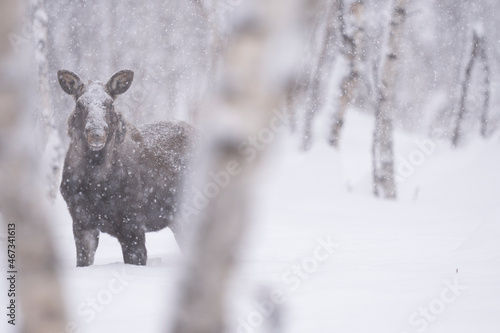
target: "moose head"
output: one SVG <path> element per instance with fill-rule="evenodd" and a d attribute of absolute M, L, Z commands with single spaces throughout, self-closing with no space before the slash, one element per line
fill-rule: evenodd
<path fill-rule="evenodd" d="M 120 140 L 120 133 L 125 130 L 119 114 L 115 111 L 114 102 L 117 96 L 126 92 L 132 84 L 134 73 L 130 70 L 123 70 L 114 74 L 106 84 L 96 81 L 89 81 L 86 85 L 77 74 L 67 70 L 59 70 L 57 74 L 62 89 L 68 94 L 73 96 L 76 102 L 76 106 L 69 120 L 69 135 L 78 139 L 84 139 L 89 147 L 93 151 L 101 151 L 114 136 L 116 140 Z"/>

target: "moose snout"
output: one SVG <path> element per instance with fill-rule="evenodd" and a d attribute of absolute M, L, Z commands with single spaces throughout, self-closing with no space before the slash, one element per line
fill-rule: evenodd
<path fill-rule="evenodd" d="M 106 143 L 107 139 L 106 129 L 101 129 L 103 130 L 86 130 L 86 133 L 87 141 L 89 145 L 92 150 L 97 151 L 103 149 Z"/>

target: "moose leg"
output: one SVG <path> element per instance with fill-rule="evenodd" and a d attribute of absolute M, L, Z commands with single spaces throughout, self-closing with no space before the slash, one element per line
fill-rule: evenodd
<path fill-rule="evenodd" d="M 98 245 L 99 239 L 99 229 L 91 229 L 83 230 L 73 227 L 77 256 L 77 267 L 89 266 L 93 264 L 94 260 L 95 253 Z"/>
<path fill-rule="evenodd" d="M 126 264 L 141 265 L 146 265 L 147 259 L 147 252 L 145 244 L 145 231 L 141 228 L 137 228 L 132 230 L 124 230 L 118 238 L 122 248 L 123 257 Z"/>

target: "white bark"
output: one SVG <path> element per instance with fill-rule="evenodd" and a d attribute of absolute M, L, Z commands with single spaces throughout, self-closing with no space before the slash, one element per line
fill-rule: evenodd
<path fill-rule="evenodd" d="M 39 104 L 38 116 L 43 130 L 44 164 L 45 169 L 44 172 L 47 182 L 49 198 L 54 201 L 59 189 L 60 173 L 64 154 L 62 145 L 56 128 L 50 101 L 49 75 L 48 52 L 48 17 L 46 12 L 44 0 L 32 0 L 31 3 L 33 15 L 33 35 L 35 46 L 35 59 L 38 69 L 38 88 Z"/>
<path fill-rule="evenodd" d="M 207 207 L 200 215 L 200 225 L 193 241 L 185 278 L 183 282 L 177 316 L 174 321 L 173 333 L 217 333 L 225 331 L 225 302 L 230 274 L 236 263 L 241 240 L 249 221 L 248 213 L 250 185 L 263 153 L 259 151 L 252 160 L 239 152 L 240 144 L 245 142 L 249 136 L 254 136 L 262 129 L 268 126 L 273 110 L 279 108 L 287 82 L 271 80 L 266 69 L 269 61 L 270 49 L 270 42 L 276 38 L 277 26 L 283 17 L 274 14 L 282 14 L 287 12 L 287 0 L 260 0 L 254 2 L 255 12 L 248 13 L 242 26 L 236 26 L 224 52 L 221 88 L 211 103 L 205 104 L 204 112 L 210 112 L 207 120 L 208 146 L 206 150 L 210 158 L 204 171 L 209 170 L 215 172 L 226 170 L 231 163 L 237 165 L 240 170 L 238 174 L 231 177 L 228 185 L 220 189 L 220 193 L 210 201 Z M 271 8 L 278 12 L 270 12 Z M 220 131 L 221 125 L 224 131 Z"/>
<path fill-rule="evenodd" d="M 406 0 L 394 0 L 389 30 L 387 46 L 387 51 L 382 68 L 381 79 L 377 109 L 376 110 L 376 122 L 373 140 L 373 174 L 374 194 L 385 198 L 392 199 L 396 199 L 396 191 L 394 169 L 393 130 L 393 121 L 395 106 L 395 96 L 398 67 L 400 64 L 400 47 L 403 39 L 404 27 L 407 13 L 406 10 Z"/>
<path fill-rule="evenodd" d="M 356 90 L 360 84 L 361 68 L 361 54 L 364 35 L 364 0 L 357 0 L 351 4 L 349 13 L 354 20 L 354 31 L 351 36 L 347 31 L 347 23 L 346 14 L 344 11 L 344 0 L 341 0 L 342 6 L 339 10 L 339 19 L 341 23 L 342 55 L 348 64 L 349 69 L 341 84 L 339 102 L 337 111 L 334 116 L 334 120 L 329 140 L 331 145 L 338 148 L 340 140 L 340 134 L 344 124 L 346 111 L 354 103 Z"/>
<path fill-rule="evenodd" d="M 483 63 L 483 70 L 484 74 L 483 85 L 484 98 L 482 111 L 481 116 L 481 134 L 483 137 L 487 137 L 489 133 L 488 134 L 489 128 L 488 129 L 489 119 L 489 115 L 491 96 L 491 77 L 489 61 L 486 51 L 486 43 L 484 37 L 483 37 L 481 45 L 480 57 Z"/>
<path fill-rule="evenodd" d="M 0 42 L 0 205 L 5 223 L 16 225 L 16 259 L 14 270 L 17 270 L 17 296 L 24 314 L 21 323 L 18 310 L 16 324 L 25 333 L 46 333 L 63 332 L 65 328 L 64 306 L 56 268 L 57 264 L 48 227 L 50 219 L 45 206 L 46 198 L 39 185 L 37 162 L 34 156 L 33 142 L 30 138 L 31 131 L 28 125 L 29 116 L 26 112 L 26 101 L 32 94 L 27 88 L 25 71 L 27 67 L 20 63 L 23 57 L 12 58 L 6 52 L 7 48 L 2 38 Z M 15 31 L 13 26 L 17 21 L 13 19 L 17 17 L 16 7 L 19 2 L 12 0 L 0 2 L 0 35 L 5 36 L 8 32 Z"/>

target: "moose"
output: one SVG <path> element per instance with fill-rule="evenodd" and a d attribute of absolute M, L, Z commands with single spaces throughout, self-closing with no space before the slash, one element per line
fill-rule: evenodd
<path fill-rule="evenodd" d="M 182 246 L 182 228 L 176 217 L 183 194 L 183 182 L 190 170 L 191 160 L 195 155 L 199 134 L 195 128 L 183 121 L 164 121 L 136 127 L 125 120 L 115 107 L 116 98 L 127 91 L 132 84 L 134 73 L 130 70 L 119 71 L 105 84 L 98 81 L 89 81 L 86 85 L 77 74 L 67 70 L 60 70 L 57 74 L 59 83 L 64 92 L 74 97 L 76 105 L 68 120 L 70 143 L 65 159 L 60 189 L 72 217 L 78 267 L 93 265 L 100 232 L 105 232 L 117 238 L 121 246 L 125 264 L 146 265 L 147 253 L 145 242 L 145 232 L 157 231 L 167 227 L 171 229 L 179 245 Z"/>

